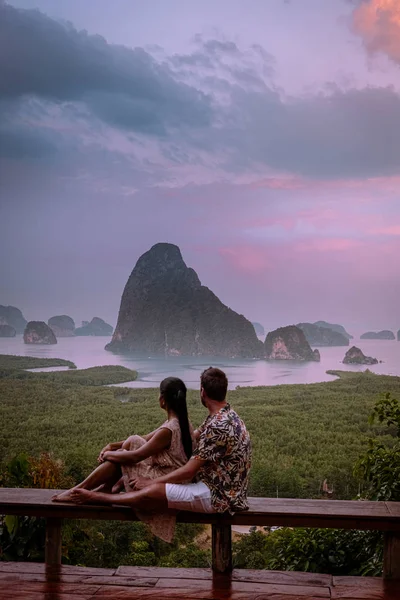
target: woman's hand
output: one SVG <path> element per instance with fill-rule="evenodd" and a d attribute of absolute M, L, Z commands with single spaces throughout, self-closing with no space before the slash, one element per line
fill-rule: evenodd
<path fill-rule="evenodd" d="M 121 455 L 121 451 L 113 451 L 107 450 L 103 455 L 103 463 L 104 461 L 117 462 L 122 462 L 121 460 L 117 460 L 119 459 Z"/>
<path fill-rule="evenodd" d="M 129 480 L 129 484 L 136 492 L 136 490 L 140 490 L 151 485 L 153 482 L 153 480 L 148 478 L 140 477 L 136 477 Z"/>
<path fill-rule="evenodd" d="M 99 463 L 105 462 L 103 461 L 105 460 L 104 456 L 106 452 L 111 451 L 111 445 L 109 444 L 107 444 L 101 451 L 97 459 Z"/>

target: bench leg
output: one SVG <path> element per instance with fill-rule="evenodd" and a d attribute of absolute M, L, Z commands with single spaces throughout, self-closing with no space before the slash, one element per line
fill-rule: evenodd
<path fill-rule="evenodd" d="M 62 545 L 62 534 L 61 536 L 62 519 L 58 518 L 46 518 L 46 530 L 45 553 L 45 561 L 46 565 L 61 565 Z"/>
<path fill-rule="evenodd" d="M 212 524 L 212 568 L 215 573 L 230 573 L 232 570 L 232 553 L 231 530 L 231 525 L 220 525 Z"/>
<path fill-rule="evenodd" d="M 400 533 L 390 532 L 384 532 L 384 553 L 383 576 L 386 579 L 400 579 Z"/>

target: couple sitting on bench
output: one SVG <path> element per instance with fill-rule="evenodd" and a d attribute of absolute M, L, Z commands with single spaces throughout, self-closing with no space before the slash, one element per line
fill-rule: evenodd
<path fill-rule="evenodd" d="M 176 511 L 182 510 L 207 513 L 237 512 L 247 509 L 247 491 L 251 457 L 251 445 L 249 435 L 242 420 L 226 401 L 228 381 L 224 371 L 211 367 L 202 372 L 200 397 L 209 414 L 201 426 L 194 432 L 189 422 L 186 401 L 186 386 L 179 378 L 170 377 L 160 383 L 160 407 L 168 413 L 168 419 L 158 429 L 144 436 L 133 435 L 124 441 L 108 444 L 101 452 L 98 458 L 100 464 L 83 482 L 71 489 L 54 496 L 52 500 L 64 502 L 123 505 L 132 507 L 139 518 L 149 525 L 153 533 L 166 541 L 171 541 L 174 533 Z M 124 487 L 125 493 L 119 493 Z"/>

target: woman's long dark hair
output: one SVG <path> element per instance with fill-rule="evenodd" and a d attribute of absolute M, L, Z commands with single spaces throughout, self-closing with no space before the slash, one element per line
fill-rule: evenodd
<path fill-rule="evenodd" d="M 182 443 L 186 455 L 188 459 L 192 456 L 192 439 L 190 431 L 187 408 L 186 397 L 187 389 L 184 383 L 181 379 L 174 377 L 168 377 L 161 382 L 160 387 L 160 393 L 163 397 L 169 409 L 173 411 L 177 415 L 180 426 Z"/>

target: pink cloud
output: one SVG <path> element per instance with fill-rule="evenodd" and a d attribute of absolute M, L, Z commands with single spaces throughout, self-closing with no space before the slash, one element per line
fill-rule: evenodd
<path fill-rule="evenodd" d="M 239 245 L 237 246 L 223 247 L 219 249 L 219 254 L 228 261 L 229 264 L 239 271 L 250 273 L 259 273 L 271 267 L 270 259 L 267 257 L 268 249 L 247 245 Z"/>
<path fill-rule="evenodd" d="M 353 26 L 356 32 L 361 35 L 368 50 L 372 52 L 380 51 L 384 53 L 393 60 L 400 63 L 400 5 L 399 0 L 368 0 L 363 2 L 354 10 L 353 17 Z"/>
<path fill-rule="evenodd" d="M 371 233 L 375 235 L 396 236 L 400 236 L 400 225 L 395 225 L 393 226 L 389 226 L 376 229 L 372 230 Z"/>
<path fill-rule="evenodd" d="M 340 238 L 322 239 L 315 239 L 304 242 L 297 244 L 297 250 L 303 252 L 341 252 L 350 250 L 362 246 L 362 244 L 359 240 Z"/>

